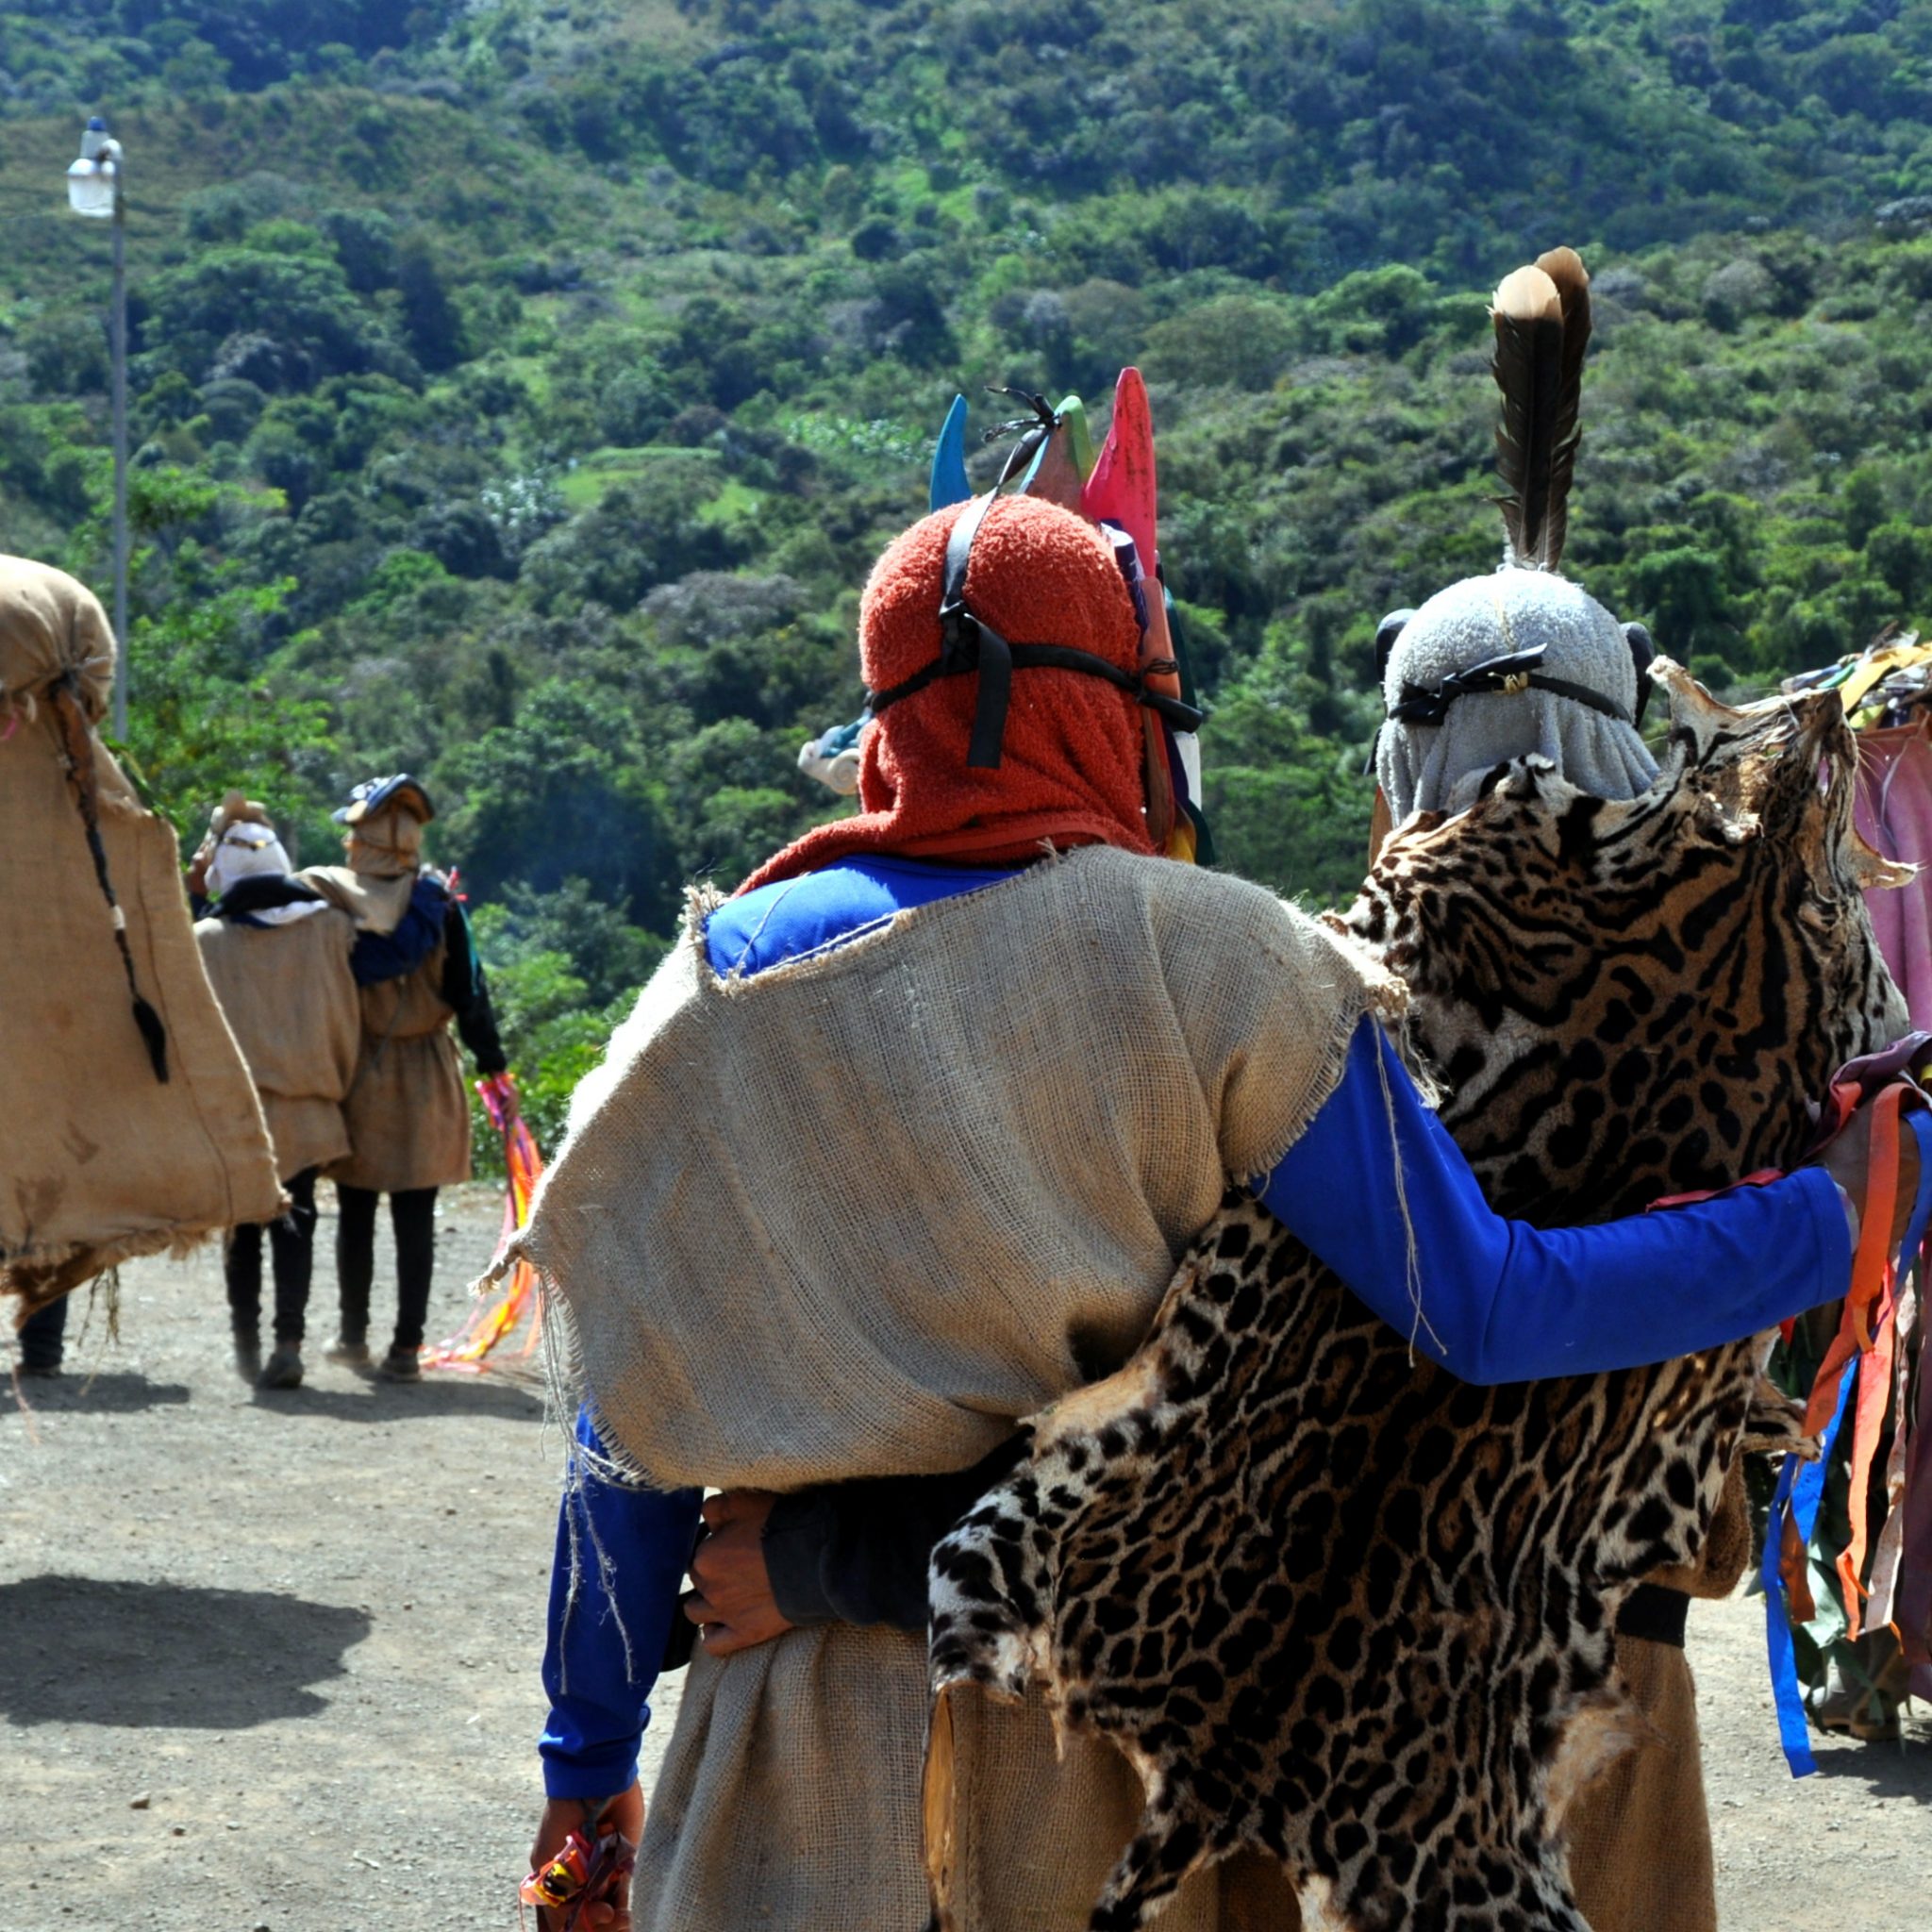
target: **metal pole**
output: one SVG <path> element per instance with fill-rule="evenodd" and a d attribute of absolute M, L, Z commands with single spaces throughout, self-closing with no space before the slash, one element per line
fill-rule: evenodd
<path fill-rule="evenodd" d="M 128 572 L 129 562 L 126 476 L 127 465 L 126 300 L 125 260 L 125 149 L 115 161 L 114 210 L 112 220 L 112 284 L 110 327 L 114 475 L 113 541 L 114 555 L 114 630 L 117 647 L 112 704 L 112 725 L 116 741 L 125 743 L 127 730 L 128 668 Z"/>

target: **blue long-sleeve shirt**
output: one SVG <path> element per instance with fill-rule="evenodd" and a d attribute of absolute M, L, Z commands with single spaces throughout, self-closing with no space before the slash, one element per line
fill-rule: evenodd
<path fill-rule="evenodd" d="M 1755 1332 L 1845 1291 L 1851 1265 L 1847 1225 L 1837 1186 L 1818 1168 L 1698 1206 L 1574 1230 L 1541 1230 L 1492 1212 L 1457 1144 L 1421 1099 L 1378 1026 L 1362 1021 L 1337 1089 L 1257 1192 L 1269 1208 L 1421 1353 L 1469 1381 L 1491 1383 L 1605 1371 L 1670 1359 Z M 553 1706 L 541 1746 L 551 1796 L 604 1796 L 629 1784 L 675 1591 L 695 1536 L 697 1494 L 630 1491 L 591 1476 L 564 1505 L 544 1681 Z M 849 860 L 727 902 L 711 915 L 705 937 L 713 971 L 746 975 L 860 936 L 904 909 L 991 884 L 1011 873 L 874 858 Z M 768 1526 L 766 1555 L 781 1607 L 796 1622 L 814 1616 L 920 1624 L 924 1582 L 838 1507 L 839 1485 Z M 564 1616 L 571 1511 L 581 1510 L 611 1562 L 580 1562 L 577 1600 Z M 1424 1278 L 1411 1282 L 1407 1232 L 1390 1208 L 1398 1158 Z M 937 1477 L 935 1537 L 961 1511 Z M 569 1660 L 568 1692 L 556 1667 Z M 632 1636 L 627 1657 L 618 1623 Z"/>
<path fill-rule="evenodd" d="M 599 1798 L 625 1790 L 635 1778 L 640 1740 L 650 1719 L 649 1700 L 679 1607 L 679 1588 L 696 1536 L 700 1493 L 693 1490 L 657 1491 L 622 1486 L 598 1471 L 604 1451 L 586 1415 L 580 1411 L 559 1518 L 551 1583 L 542 1679 L 552 1707 L 539 1744 L 548 1796 Z"/>

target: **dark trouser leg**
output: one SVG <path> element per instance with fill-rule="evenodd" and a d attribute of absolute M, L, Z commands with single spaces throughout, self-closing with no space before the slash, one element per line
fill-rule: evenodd
<path fill-rule="evenodd" d="M 31 1370 L 57 1370 L 61 1366 L 64 1332 L 68 1317 L 69 1296 L 64 1295 L 30 1316 L 18 1331 L 21 1365 Z"/>
<path fill-rule="evenodd" d="M 378 1196 L 376 1191 L 337 1184 L 339 1213 L 337 1250 L 340 1307 L 340 1330 L 342 1340 L 351 1343 L 366 1341 L 374 1271 L 375 1228 Z"/>
<path fill-rule="evenodd" d="M 391 1214 L 396 1252 L 397 1282 L 397 1319 L 393 1347 L 411 1350 L 423 1345 L 434 1264 L 434 1208 L 439 1190 L 432 1188 L 393 1193 L 391 1197 Z"/>
<path fill-rule="evenodd" d="M 268 1225 L 275 1287 L 275 1341 L 299 1347 L 304 1338 L 306 1309 L 311 1284 L 314 1233 L 317 1216 L 313 1194 L 319 1170 L 309 1167 L 285 1183 L 291 1203 L 288 1214 Z"/>
<path fill-rule="evenodd" d="M 225 1274 L 233 1332 L 238 1341 L 258 1337 L 259 1325 L 262 1225 L 251 1224 L 229 1230 L 225 1259 Z"/>

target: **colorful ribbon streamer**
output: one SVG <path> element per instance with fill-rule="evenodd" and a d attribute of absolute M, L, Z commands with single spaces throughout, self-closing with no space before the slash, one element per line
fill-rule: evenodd
<path fill-rule="evenodd" d="M 1788 1455 L 1772 1506 L 1760 1572 L 1765 1592 L 1769 1663 L 1782 1747 L 1794 1778 L 1815 1772 L 1791 1628 L 1794 1608 L 1782 1559 L 1790 1552 L 1793 1576 L 1801 1579 L 1807 1553 L 1812 1541 L 1837 1439 L 1861 1379 L 1875 1379 L 1874 1401 L 1864 1402 L 1868 1432 L 1874 1432 L 1889 1389 L 1890 1362 L 1883 1344 L 1890 1338 L 1891 1297 L 1856 1280 L 1840 1329 L 1819 1372 L 1807 1419 L 1807 1428 L 1824 1422 L 1818 1458 L 1807 1465 Z M 1932 1219 L 1932 1114 L 1922 1109 L 1906 1116 L 1920 1159 L 1919 1178 L 1907 1230 L 1898 1251 L 1902 1257 L 1919 1257 Z M 1896 1180 L 1895 1152 L 1888 1173 L 1875 1174 L 1864 1206 L 1858 1262 L 1869 1272 L 1874 1222 L 1881 1248 L 1892 1223 Z M 1852 1635 L 1857 1633 L 1859 1589 L 1856 1574 L 1863 1554 L 1862 1493 L 1854 1493 L 1854 1543 L 1836 1562 Z M 1895 1151 L 1900 1088 L 1878 1096 L 1890 1104 L 1874 1120 L 1874 1153 L 1887 1138 Z M 1878 1122 L 1889 1117 L 1891 1132 L 1881 1138 Z"/>
<path fill-rule="evenodd" d="M 501 1293 L 491 1302 L 478 1305 L 460 1332 L 424 1353 L 422 1366 L 472 1374 L 482 1372 L 491 1352 L 516 1328 L 527 1311 L 532 1320 L 519 1358 L 529 1357 L 541 1337 L 542 1317 L 541 1297 L 535 1272 L 527 1262 L 519 1260 L 507 1278 Z M 515 1234 L 527 1224 L 532 1198 L 542 1171 L 541 1157 L 517 1106 L 514 1080 L 504 1074 L 475 1082 L 475 1089 L 492 1124 L 502 1135 L 507 1179 L 504 1221 L 492 1260 L 500 1260 Z"/>

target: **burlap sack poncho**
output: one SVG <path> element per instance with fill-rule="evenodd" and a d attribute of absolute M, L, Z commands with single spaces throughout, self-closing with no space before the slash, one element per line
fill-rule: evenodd
<path fill-rule="evenodd" d="M 1269 1171 L 1335 1087 L 1357 1020 L 1398 991 L 1342 941 L 1251 884 L 1101 846 L 1033 868 L 1007 883 L 901 915 L 877 934 L 744 981 L 720 981 L 708 966 L 696 920 L 574 1102 L 570 1131 L 521 1244 L 566 1306 L 587 1401 L 612 1453 L 656 1483 L 777 1488 L 970 1467 L 1028 1415 L 1125 1357 L 1142 1338 L 1184 1246 L 1217 1209 L 1227 1181 Z M 833 1625 L 796 1630 L 727 1660 L 696 1658 L 653 1805 L 639 1870 L 639 1926 L 708 1932 L 765 1923 L 805 1932 L 924 1923 L 919 1799 L 925 1707 L 924 1643 L 907 1633 Z M 958 1744 L 960 1802 L 973 1807 L 970 1923 L 1010 1932 L 1078 1925 L 1140 1808 L 1131 1773 L 1109 1749 L 1074 1743 L 1058 1766 L 1042 1715 L 975 1704 Z M 1175 1927 L 1220 1926 L 1219 1874 L 1192 1886 L 1169 1916 Z"/>
<path fill-rule="evenodd" d="M 260 928 L 209 918 L 194 926 L 205 970 L 254 1079 L 282 1180 L 346 1157 L 351 1146 L 342 1108 L 355 1076 L 361 1038 L 360 1010 L 349 963 L 355 934 L 349 918 L 329 907 L 298 921 Z"/>
<path fill-rule="evenodd" d="M 194 944 L 174 828 L 144 806 L 97 731 L 112 683 L 115 641 L 98 600 L 72 576 L 29 559 L 0 556 L 0 903 L 8 913 L 0 970 L 0 1293 L 17 1293 L 24 1313 L 125 1259 L 190 1245 L 216 1231 L 278 1214 L 282 1200 L 267 1133 L 247 1071 L 212 994 Z M 109 908 L 96 875 L 59 729 L 54 691 L 71 673 L 99 792 L 99 836 L 119 910 Z M 114 936 L 123 923 L 138 989 L 164 1028 L 168 1080 L 158 1080 L 130 1010 L 130 991 Z"/>
<path fill-rule="evenodd" d="M 340 1185 L 381 1192 L 408 1191 L 460 1184 L 471 1175 L 471 1120 L 460 1063 L 449 1028 L 455 1012 L 441 995 L 448 943 L 444 939 L 409 974 L 359 987 L 361 1039 L 358 1061 L 343 1105 L 350 1151 L 327 1168 L 325 1176 Z M 299 875 L 354 921 L 358 930 L 390 934 L 404 918 L 418 878 L 423 825 L 408 813 L 392 811 L 351 828 L 347 865 L 310 868 Z"/>

